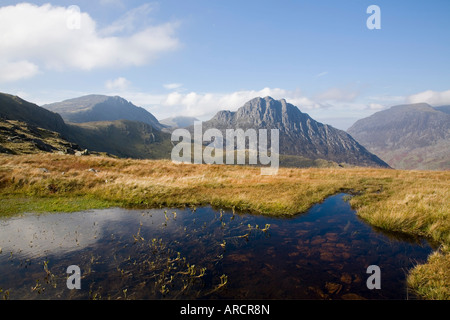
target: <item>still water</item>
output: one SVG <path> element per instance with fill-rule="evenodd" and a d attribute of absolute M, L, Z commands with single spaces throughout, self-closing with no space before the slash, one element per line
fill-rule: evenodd
<path fill-rule="evenodd" d="M 259 215 L 242 214 L 209 207 L 178 209 L 131 210 L 117 208 L 70 213 L 44 214 L 29 214 L 0 220 L 0 298 L 17 299 L 362 299 L 404 299 L 413 298 L 405 283 L 407 271 L 416 264 L 424 262 L 434 248 L 423 240 L 410 238 L 397 234 L 385 234 L 362 222 L 344 199 L 344 193 L 328 198 L 305 213 L 289 218 L 275 218 Z M 378 265 L 381 270 L 381 289 L 369 290 L 365 283 L 369 276 L 366 272 L 368 265 Z M 66 283 L 68 275 L 66 271 L 71 264 L 81 268 L 81 290 L 68 290 Z"/>

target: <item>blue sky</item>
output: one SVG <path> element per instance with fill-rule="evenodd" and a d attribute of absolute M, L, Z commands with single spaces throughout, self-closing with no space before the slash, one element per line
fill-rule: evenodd
<path fill-rule="evenodd" d="M 356 120 L 393 105 L 414 102 L 427 102 L 433 105 L 450 104 L 450 1 L 319 0 L 265 1 L 174 0 L 156 1 L 95 0 L 87 1 L 38 1 L 22 2 L 2 0 L 0 7 L 0 91 L 19 95 L 25 99 L 41 104 L 53 102 L 91 93 L 119 95 L 147 109 L 160 119 L 179 114 L 208 119 L 221 109 L 235 110 L 253 97 L 269 95 L 285 99 L 318 120 L 345 130 Z M 369 30 L 366 26 L 367 6 L 377 4 L 381 11 L 381 30 Z M 72 4 L 80 9 L 80 29 L 70 29 L 64 24 L 72 12 Z"/>

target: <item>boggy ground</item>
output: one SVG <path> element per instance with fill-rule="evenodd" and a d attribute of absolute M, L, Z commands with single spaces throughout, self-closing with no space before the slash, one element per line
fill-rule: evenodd
<path fill-rule="evenodd" d="M 260 176 L 260 168 L 245 166 L 176 164 L 168 160 L 135 160 L 93 156 L 79 157 L 69 155 L 39 154 L 37 155 L 0 155 L 0 217 L 21 212 L 77 211 L 92 208 L 102 208 L 114 206 L 131 207 L 169 207 L 211 205 L 269 215 L 291 215 L 306 211 L 311 206 L 338 192 L 346 191 L 355 195 L 350 202 L 359 216 L 372 225 L 380 228 L 429 238 L 440 243 L 441 247 L 430 256 L 426 264 L 417 266 L 408 274 L 408 285 L 422 297 L 428 299 L 450 299 L 450 218 L 449 191 L 450 171 L 410 171 L 386 169 L 356 168 L 310 168 L 306 169 L 280 168 L 276 176 Z"/>

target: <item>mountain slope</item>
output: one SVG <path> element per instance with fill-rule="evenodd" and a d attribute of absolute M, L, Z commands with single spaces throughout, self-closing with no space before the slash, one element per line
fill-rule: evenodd
<path fill-rule="evenodd" d="M 87 122 L 88 123 L 74 123 L 68 124 L 71 133 L 69 137 L 87 149 L 102 152 L 106 152 L 121 157 L 148 159 L 153 159 L 170 158 L 172 147 L 169 134 L 158 130 L 146 123 L 127 120 L 117 120 L 115 121 Z"/>
<path fill-rule="evenodd" d="M 69 142 L 61 137 L 60 133 L 46 129 L 40 128 L 19 120 L 8 120 L 0 118 L 0 153 L 13 154 L 25 154 L 48 153 L 54 153 L 56 152 L 65 153 L 81 151 L 77 145 Z"/>
<path fill-rule="evenodd" d="M 322 159 L 342 163 L 361 166 L 388 167 L 386 163 L 368 151 L 345 132 L 328 125 L 317 122 L 308 115 L 302 112 L 296 107 L 283 100 L 275 100 L 269 96 L 264 98 L 255 98 L 249 101 L 235 112 L 225 111 L 220 111 L 210 120 L 203 123 L 203 129 L 216 128 L 222 131 L 225 138 L 225 129 L 235 129 L 239 128 L 246 130 L 250 128 L 257 129 L 269 129 L 276 128 L 280 130 L 280 155 L 296 155 L 312 159 Z"/>
<path fill-rule="evenodd" d="M 26 143 L 22 148 L 32 149 L 31 142 L 35 143 L 37 148 L 44 148 L 51 152 L 65 151 L 67 149 L 77 149 L 82 148 L 91 151 L 106 152 L 120 157 L 141 158 L 170 158 L 171 147 L 170 134 L 159 131 L 147 123 L 137 121 L 123 120 L 80 123 L 72 123 L 66 124 L 59 114 L 50 111 L 14 96 L 0 93 L 0 116 L 4 124 L 2 128 L 4 135 L 0 141 L 5 145 L 1 148 L 6 153 L 24 153 L 18 150 L 19 144 L 10 144 L 8 139 Z M 43 140 L 44 144 L 39 142 L 36 135 L 61 140 L 54 143 Z M 51 130 L 52 133 L 43 131 L 39 128 Z M 20 125 L 12 122 L 21 121 Z"/>
<path fill-rule="evenodd" d="M 442 106 L 434 107 L 434 109 L 445 113 L 450 114 L 450 105 L 444 105 L 446 106 Z"/>
<path fill-rule="evenodd" d="M 0 93 L 0 117 L 4 119 L 23 121 L 31 125 L 61 133 L 65 133 L 67 130 L 66 124 L 60 115 L 40 107 L 35 104 L 25 101 L 19 97 L 4 93 Z"/>
<path fill-rule="evenodd" d="M 159 130 L 164 128 L 152 114 L 143 108 L 135 106 L 135 105 L 120 97 L 116 96 L 112 97 L 103 95 L 88 95 L 82 97 L 66 100 L 61 102 L 44 105 L 42 107 L 54 112 L 59 113 L 65 121 L 77 123 L 105 121 L 126 120 L 138 121 L 146 123 Z"/>
<path fill-rule="evenodd" d="M 358 121 L 347 130 L 355 139 L 394 168 L 403 169 L 450 169 L 450 114 L 442 112 L 425 103 L 414 104 L 395 106 L 387 110 L 378 112 L 369 117 Z"/>

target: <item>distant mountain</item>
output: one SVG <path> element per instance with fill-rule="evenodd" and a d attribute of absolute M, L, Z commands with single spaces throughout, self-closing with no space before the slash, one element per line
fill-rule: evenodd
<path fill-rule="evenodd" d="M 0 130 L 2 134 L 0 141 L 0 152 L 7 153 L 33 153 L 38 149 L 48 152 L 54 152 L 73 153 L 77 150 L 87 149 L 91 151 L 106 152 L 120 157 L 141 158 L 169 158 L 172 147 L 169 134 L 160 131 L 153 126 L 144 122 L 125 120 L 91 122 L 85 123 L 65 123 L 59 114 L 55 113 L 15 96 L 0 93 Z M 52 132 L 43 130 L 41 128 L 53 131 Z"/>
<path fill-rule="evenodd" d="M 316 121 L 307 114 L 300 111 L 297 107 L 283 100 L 275 100 L 270 97 L 261 98 L 257 97 L 249 101 L 235 112 L 227 111 L 220 111 L 210 120 L 203 123 L 203 129 L 216 128 L 222 131 L 225 138 L 225 129 L 270 129 L 275 128 L 280 130 L 280 154 L 287 155 L 300 156 L 311 159 L 320 159 L 359 166 L 389 167 L 386 163 L 368 151 L 356 141 L 346 132 Z"/>
<path fill-rule="evenodd" d="M 193 125 L 195 121 L 198 121 L 198 119 L 194 117 L 180 116 L 174 116 L 176 117 L 171 117 L 158 121 L 162 124 L 167 126 L 171 128 L 182 128 L 187 127 Z"/>
<path fill-rule="evenodd" d="M 445 113 L 450 114 L 450 105 L 444 105 L 446 106 L 442 106 L 434 107 L 435 110 L 440 111 Z"/>
<path fill-rule="evenodd" d="M 153 115 L 142 107 L 138 107 L 126 100 L 117 96 L 91 95 L 81 97 L 67 100 L 60 102 L 44 105 L 41 107 L 57 113 L 61 115 L 63 119 L 67 122 L 79 123 L 104 121 L 127 120 L 138 121 L 146 123 L 159 130 L 164 128 Z"/>
<path fill-rule="evenodd" d="M 403 169 L 450 169 L 450 114 L 440 111 L 440 108 L 434 108 L 425 103 L 394 106 L 387 110 L 383 110 L 356 122 L 348 131 L 355 139 L 394 168 Z"/>

